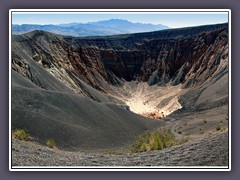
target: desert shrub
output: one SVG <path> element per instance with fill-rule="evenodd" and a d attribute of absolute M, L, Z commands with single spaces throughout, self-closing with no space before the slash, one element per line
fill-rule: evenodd
<path fill-rule="evenodd" d="M 203 120 L 204 123 L 207 123 L 207 120 Z"/>
<path fill-rule="evenodd" d="M 56 143 L 54 139 L 50 138 L 52 139 L 48 139 L 47 142 L 47 146 L 51 148 L 55 148 L 56 147 Z"/>
<path fill-rule="evenodd" d="M 221 126 L 219 124 L 216 128 L 217 131 L 221 130 Z"/>
<path fill-rule="evenodd" d="M 216 128 L 217 131 L 221 131 L 219 130 L 223 131 L 227 130 L 227 127 L 222 126 L 218 125 Z"/>
<path fill-rule="evenodd" d="M 227 130 L 227 127 L 223 127 L 222 126 L 221 131 L 223 131 Z"/>
<path fill-rule="evenodd" d="M 14 138 L 21 140 L 25 140 L 26 141 L 30 139 L 30 135 L 28 134 L 27 130 L 23 129 L 18 129 L 14 131 L 13 132 L 12 134 Z"/>
<path fill-rule="evenodd" d="M 155 113 L 150 113 L 149 115 L 152 117 L 156 115 Z"/>
<path fill-rule="evenodd" d="M 185 137 L 183 138 L 177 139 L 175 140 L 175 144 L 173 145 L 178 145 L 188 142 L 190 138 L 189 137 Z"/>
<path fill-rule="evenodd" d="M 154 132 L 147 131 L 143 134 L 136 137 L 136 142 L 129 146 L 129 150 L 133 153 L 142 152 L 153 150 L 161 150 L 161 149 L 173 146 L 175 143 L 175 137 L 173 133 L 169 130 L 166 130 L 160 133 L 159 131 L 152 131 Z"/>

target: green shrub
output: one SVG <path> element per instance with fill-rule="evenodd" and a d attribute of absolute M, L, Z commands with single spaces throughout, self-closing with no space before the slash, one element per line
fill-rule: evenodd
<path fill-rule="evenodd" d="M 185 137 L 185 138 L 176 139 L 175 142 L 174 146 L 175 145 L 178 145 L 188 142 L 190 138 L 189 137 Z"/>
<path fill-rule="evenodd" d="M 56 147 L 56 143 L 54 139 L 50 138 L 52 139 L 48 139 L 47 142 L 47 146 L 51 148 L 55 148 Z"/>
<path fill-rule="evenodd" d="M 14 131 L 13 132 L 12 134 L 14 138 L 21 140 L 25 140 L 26 141 L 30 139 L 30 135 L 28 134 L 27 130 L 22 129 L 18 129 Z"/>
<path fill-rule="evenodd" d="M 152 131 L 154 132 L 147 131 L 143 134 L 139 136 L 136 137 L 136 142 L 129 146 L 129 149 L 131 153 L 135 153 L 148 151 L 153 150 L 160 150 L 164 148 L 170 147 L 176 144 L 175 137 L 173 133 L 169 130 L 166 130 L 161 133 L 157 131 Z"/>

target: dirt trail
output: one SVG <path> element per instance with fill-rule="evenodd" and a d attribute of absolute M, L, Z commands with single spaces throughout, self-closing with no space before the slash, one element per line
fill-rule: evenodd
<path fill-rule="evenodd" d="M 176 128 L 180 123 L 181 122 L 177 121 L 173 124 L 175 125 L 172 125 L 171 129 L 170 129 L 173 134 L 174 134 L 176 138 L 181 138 L 184 136 L 178 132 Z"/>

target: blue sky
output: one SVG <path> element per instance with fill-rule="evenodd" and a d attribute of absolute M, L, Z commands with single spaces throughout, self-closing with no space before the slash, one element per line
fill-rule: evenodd
<path fill-rule="evenodd" d="M 34 13 L 30 14 L 30 13 L 25 14 L 23 12 L 19 13 L 12 13 L 12 23 L 15 24 L 60 24 L 76 22 L 82 22 L 82 23 L 113 19 L 123 19 L 128 20 L 132 22 L 139 22 L 144 23 L 161 24 L 166 25 L 173 28 L 202 25 L 208 24 L 212 24 L 223 23 L 228 22 L 228 16 L 227 12 L 216 13 L 211 13 L 207 14 L 206 12 L 202 13 L 187 14 L 181 13 L 175 14 L 177 13 L 171 14 L 145 14 L 141 13 L 137 14 L 105 14 L 101 13 L 93 14 L 94 13 L 88 14 L 75 14 L 71 13 L 71 14 L 62 13 L 58 14 Z"/>

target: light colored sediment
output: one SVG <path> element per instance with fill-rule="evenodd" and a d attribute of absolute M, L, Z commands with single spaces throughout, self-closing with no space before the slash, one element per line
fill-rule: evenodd
<path fill-rule="evenodd" d="M 150 86 L 145 82 L 125 82 L 125 84 L 121 87 L 112 87 L 112 91 L 111 95 L 120 100 L 124 102 L 129 106 L 131 111 L 135 112 L 137 114 L 145 115 L 149 117 L 148 114 L 153 113 L 158 114 L 162 114 L 166 116 L 172 113 L 177 110 L 182 108 L 181 104 L 179 103 L 178 98 L 186 91 L 181 88 L 181 85 L 175 86 L 160 86 L 156 85 Z M 159 117 L 161 116 L 156 116 Z"/>

